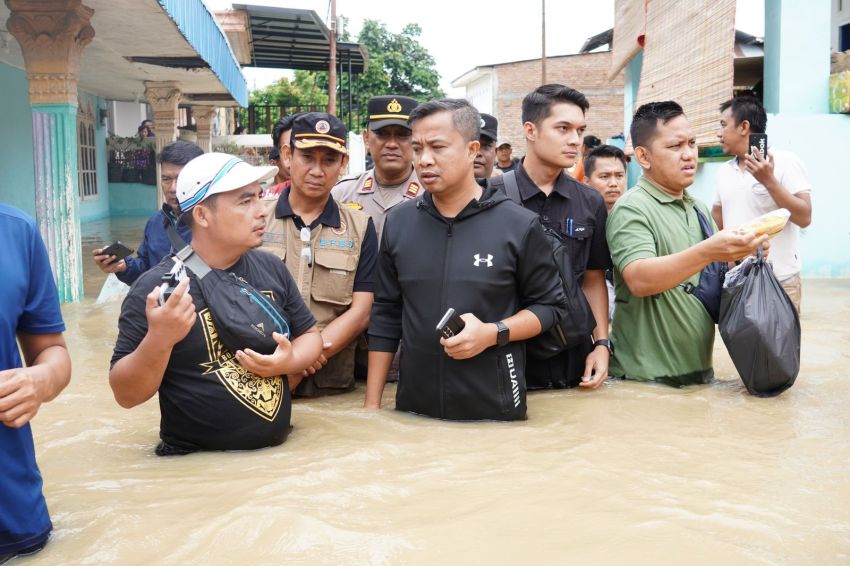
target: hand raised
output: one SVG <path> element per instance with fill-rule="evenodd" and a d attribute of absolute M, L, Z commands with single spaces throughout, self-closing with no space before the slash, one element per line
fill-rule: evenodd
<path fill-rule="evenodd" d="M 92 250 L 93 259 L 100 270 L 105 273 L 117 273 L 127 271 L 127 264 L 123 259 L 116 261 L 117 257 L 113 255 L 103 254 L 103 248 L 101 248 Z"/>
<path fill-rule="evenodd" d="M 145 310 L 150 334 L 172 346 L 183 339 L 190 331 L 196 319 L 195 307 L 191 296 L 188 292 L 190 279 L 186 276 L 177 286 L 164 305 L 159 306 L 158 301 L 160 294 L 160 287 L 155 288 L 146 298 L 146 306 Z"/>

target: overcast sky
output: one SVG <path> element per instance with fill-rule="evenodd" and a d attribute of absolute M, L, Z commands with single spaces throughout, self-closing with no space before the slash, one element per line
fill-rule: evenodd
<path fill-rule="evenodd" d="M 407 23 L 416 22 L 422 29 L 421 42 L 435 58 L 443 89 L 450 95 L 463 95 L 463 90 L 453 90 L 450 85 L 453 80 L 477 66 L 539 57 L 541 52 L 541 0 L 426 0 L 418 2 L 403 0 L 375 2 L 360 0 L 337 0 L 337 15 L 349 17 L 349 33 L 355 40 L 365 18 L 383 21 L 392 32 L 399 32 Z M 546 5 L 546 51 L 549 56 L 576 53 L 587 38 L 614 26 L 614 0 L 547 0 Z M 764 36 L 764 0 L 737 0 L 736 29 L 758 36 Z M 315 10 L 327 23 L 329 0 L 254 0 L 252 4 L 308 9 Z M 261 88 L 287 73 L 277 70 L 244 68 L 249 89 Z M 204 0 L 213 9 L 230 8 L 231 0 Z"/>

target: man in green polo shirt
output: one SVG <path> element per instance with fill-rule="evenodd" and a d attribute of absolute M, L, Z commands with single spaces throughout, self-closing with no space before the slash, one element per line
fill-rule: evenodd
<path fill-rule="evenodd" d="M 643 171 L 637 185 L 619 200 L 609 215 L 606 232 L 614 264 L 616 305 L 611 337 L 615 353 L 610 366 L 610 375 L 642 381 L 656 381 L 675 386 L 706 383 L 713 379 L 712 354 L 714 335 L 713 321 L 700 301 L 680 287 L 683 282 L 698 284 L 701 270 L 713 261 L 734 261 L 750 255 L 761 245 L 767 246 L 765 235 L 759 238 L 730 229 L 722 230 L 705 240 L 694 207 L 698 208 L 712 224 L 710 210 L 685 190 L 694 182 L 697 165 L 697 149 L 695 139 L 681 106 L 672 101 L 645 104 L 636 111 L 630 130 L 635 156 Z"/>

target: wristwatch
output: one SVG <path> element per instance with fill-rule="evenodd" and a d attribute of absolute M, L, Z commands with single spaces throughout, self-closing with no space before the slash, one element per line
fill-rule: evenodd
<path fill-rule="evenodd" d="M 614 356 L 614 349 L 612 344 L 609 339 L 600 339 L 595 341 L 593 345 L 594 349 L 599 346 L 605 346 L 608 350 L 610 356 Z"/>
<path fill-rule="evenodd" d="M 496 346 L 501 347 L 506 346 L 510 341 L 510 329 L 501 321 L 495 322 L 497 329 L 497 341 Z"/>

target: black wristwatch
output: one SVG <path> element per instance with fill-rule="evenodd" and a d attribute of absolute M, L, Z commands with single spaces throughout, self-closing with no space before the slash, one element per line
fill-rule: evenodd
<path fill-rule="evenodd" d="M 612 344 L 609 339 L 600 339 L 595 341 L 593 345 L 594 349 L 599 346 L 605 346 L 608 350 L 610 356 L 614 356 L 614 349 Z"/>
<path fill-rule="evenodd" d="M 495 322 L 497 329 L 497 341 L 496 345 L 499 347 L 507 346 L 510 341 L 510 329 L 501 321 Z"/>

